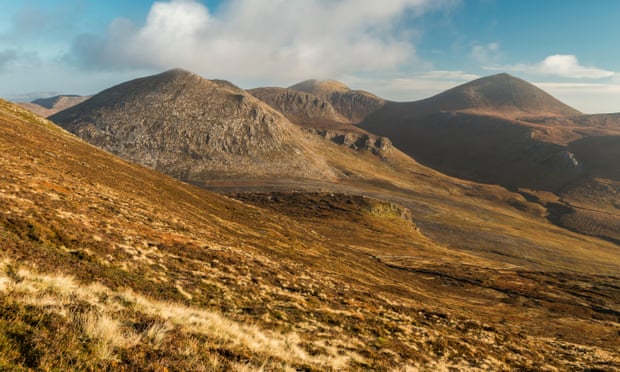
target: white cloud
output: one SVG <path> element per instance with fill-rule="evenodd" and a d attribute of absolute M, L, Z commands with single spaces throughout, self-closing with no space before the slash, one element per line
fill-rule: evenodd
<path fill-rule="evenodd" d="M 609 71 L 593 67 L 586 67 L 581 65 L 575 55 L 563 55 L 557 54 L 546 57 L 542 62 L 538 64 L 537 68 L 540 73 L 552 74 L 565 77 L 584 78 L 591 78 L 596 79 L 614 76 L 614 72 Z"/>
<path fill-rule="evenodd" d="M 344 72 L 390 70 L 416 59 L 415 48 L 405 32 L 399 33 L 397 27 L 404 17 L 414 17 L 429 12 L 454 6 L 458 0 L 297 0 L 232 0 L 214 13 L 196 0 L 173 0 L 154 3 L 143 26 L 138 26 L 119 18 L 111 24 L 105 36 L 84 35 L 76 40 L 70 57 L 90 66 L 113 68 L 157 68 L 184 67 L 210 77 L 267 78 L 274 76 L 283 79 L 336 76 Z"/>
<path fill-rule="evenodd" d="M 617 75 L 615 72 L 589 66 L 582 66 L 575 55 L 567 55 L 555 54 L 547 57 L 541 62 L 534 64 L 523 64 L 503 66 L 496 66 L 484 67 L 489 70 L 494 70 L 513 71 L 544 75 L 552 75 L 566 78 L 587 79 L 595 79 L 610 78 Z"/>
<path fill-rule="evenodd" d="M 467 81 L 477 79 L 481 77 L 481 76 L 474 74 L 469 73 L 462 71 L 434 70 L 420 75 L 420 78 L 427 79 L 447 80 L 452 81 Z"/>

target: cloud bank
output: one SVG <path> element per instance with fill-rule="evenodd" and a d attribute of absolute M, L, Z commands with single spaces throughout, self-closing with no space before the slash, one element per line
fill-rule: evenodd
<path fill-rule="evenodd" d="M 194 0 L 173 0 L 154 2 L 144 25 L 136 25 L 125 19 L 116 19 L 110 24 L 106 35 L 81 35 L 75 41 L 67 58 L 84 66 L 111 69 L 125 68 L 132 69 L 148 68 L 161 69 L 179 66 L 210 76 L 238 76 L 242 78 L 285 78 L 338 76 L 342 73 L 391 70 L 416 60 L 416 51 L 411 39 L 411 31 L 401 27 L 404 21 L 431 12 L 453 7 L 458 0 L 279 0 L 230 0 L 213 13 L 204 5 Z"/>
<path fill-rule="evenodd" d="M 575 55 L 569 55 L 555 54 L 547 57 L 539 63 L 533 64 L 523 64 L 504 66 L 497 66 L 485 67 L 489 70 L 496 70 L 513 71 L 544 75 L 558 76 L 564 78 L 587 79 L 594 79 L 611 78 L 618 75 L 617 73 L 595 67 L 581 65 L 578 59 Z"/>

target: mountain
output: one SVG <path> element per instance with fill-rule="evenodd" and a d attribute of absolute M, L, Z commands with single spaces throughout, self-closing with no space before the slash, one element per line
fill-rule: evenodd
<path fill-rule="evenodd" d="M 244 178 L 250 169 L 252 176 L 266 178 L 280 177 L 285 178 L 297 177 L 319 179 L 334 177 L 333 172 L 319 153 L 313 151 L 313 142 L 280 114 L 246 92 L 227 82 L 207 80 L 187 71 L 176 69 L 157 75 L 130 81 L 103 91 L 82 103 L 49 118 L 89 142 L 132 161 L 157 169 L 182 180 L 199 183 L 214 178 Z"/>
<path fill-rule="evenodd" d="M 580 113 L 563 104 L 538 88 L 522 80 L 506 74 L 499 74 L 470 82 L 424 100 L 404 103 L 388 102 L 383 108 L 367 117 L 359 126 L 372 133 L 391 138 L 395 146 L 424 163 L 449 174 L 481 182 L 498 184 L 515 189 L 520 187 L 556 191 L 583 174 L 583 168 L 566 147 L 566 143 L 572 139 L 573 133 L 563 128 L 545 126 L 528 121 L 529 118 L 552 117 L 566 117 Z"/>
<path fill-rule="evenodd" d="M 565 234 L 567 230 L 553 230 L 548 221 L 571 228 L 563 222 L 577 210 L 549 190 L 561 183 L 573 182 L 588 171 L 565 145 L 540 140 L 545 131 L 550 138 L 557 128 L 562 135 L 564 129 L 499 117 L 458 112 L 440 112 L 437 117 L 452 120 L 452 115 L 466 121 L 431 121 L 426 123 L 428 132 L 417 132 L 421 137 L 428 136 L 414 150 L 424 149 L 438 161 L 433 165 L 445 172 L 452 169 L 444 165 L 460 164 L 461 168 L 453 168 L 470 178 L 508 181 L 500 186 L 482 186 L 478 183 L 450 177 L 419 163 L 396 148 L 388 138 L 353 130 L 323 130 L 303 131 L 267 105 L 228 83 L 206 80 L 186 71 L 174 70 L 162 74 L 132 81 L 103 92 L 98 96 L 58 115 L 59 122 L 89 141 L 139 163 L 156 168 L 187 182 L 220 192 L 313 191 L 362 194 L 403 205 L 413 211 L 424 234 L 436 242 L 533 269 L 542 261 L 547 266 L 547 252 L 561 250 L 554 264 L 577 269 L 580 254 L 555 243 L 564 238 L 536 239 L 541 234 Z M 184 129 L 192 112 L 198 112 L 201 135 L 234 146 L 194 147 L 186 146 L 188 135 L 171 130 L 179 122 Z M 264 136 L 258 131 L 233 129 L 255 125 L 252 112 L 239 103 L 240 97 L 275 120 L 269 130 L 282 135 Z M 262 148 L 304 146 L 292 157 L 290 151 L 276 152 L 272 159 L 261 160 Z M 450 222 L 451 235 L 445 233 L 446 222 L 455 216 L 477 223 L 465 224 Z M 387 113 L 397 104 L 388 102 L 365 121 Z M 348 88 L 333 83 L 318 92 L 349 92 Z M 481 230 L 478 226 L 489 218 L 506 222 Z M 400 144 L 410 138 L 395 125 L 394 137 Z M 604 231 L 612 231 L 618 215 L 612 212 Z M 528 234 L 514 230 L 512 226 L 522 226 L 524 219 L 528 221 Z M 167 160 L 163 167 L 151 160 L 163 157 Z M 516 220 L 505 221 L 506 208 Z M 394 122 L 386 121 L 386 125 L 398 124 L 400 118 L 396 115 Z M 148 130 L 132 122 L 149 123 Z M 524 216 L 513 216 L 514 209 L 524 212 Z M 613 236 L 592 234 L 613 241 Z M 522 254 L 523 244 L 528 246 L 528 254 Z M 576 231 L 589 233 L 584 225 Z M 408 125 L 405 130 L 417 129 L 415 125 Z M 540 224 L 532 224 L 531 219 L 538 219 Z M 137 134 L 131 131 L 132 126 L 138 128 Z M 202 173 L 189 173 L 197 168 Z M 242 154 L 257 154 L 247 158 Z M 166 108 L 159 112 L 152 108 Z M 525 190 L 523 184 L 533 186 Z"/>
<path fill-rule="evenodd" d="M 415 115 L 424 115 L 444 111 L 454 112 L 459 111 L 496 115 L 500 114 L 504 117 L 514 119 L 532 117 L 567 116 L 581 114 L 577 110 L 559 101 L 547 93 L 533 85 L 523 80 L 505 73 L 481 78 L 448 90 L 429 98 L 411 104 L 411 112 Z"/>
<path fill-rule="evenodd" d="M 0 100 L 0 244 L 3 248 L 0 266 L 0 369 L 165 369 L 199 370 L 204 367 L 225 369 L 390 370 L 395 368 L 538 369 L 549 366 L 560 369 L 617 368 L 618 337 L 619 253 L 613 244 L 551 226 L 536 205 L 500 188 L 449 178 L 404 159 L 409 172 L 374 156 L 327 143 L 325 151 L 338 153 L 360 177 L 326 192 L 290 192 L 229 194 L 246 204 L 176 181 L 162 174 L 122 160 L 83 142 L 50 122 Z M 332 191 L 352 189 L 355 185 L 368 193 L 399 199 L 407 206 L 375 197 Z"/>
<path fill-rule="evenodd" d="M 301 126 L 307 131 L 352 148 L 364 147 L 382 156 L 385 152 L 379 146 L 367 147 L 368 143 L 384 143 L 402 150 L 427 165 L 451 175 L 476 181 L 501 185 L 521 193 L 530 200 L 538 203 L 548 210 L 550 220 L 563 227 L 620 242 L 620 212 L 612 201 L 617 197 L 617 181 L 620 170 L 615 166 L 612 135 L 620 135 L 620 122 L 618 114 L 584 115 L 536 87 L 522 80 L 507 74 L 499 74 L 467 83 L 421 101 L 400 103 L 384 102 L 376 111 L 373 105 L 367 106 L 367 119 L 358 126 L 333 106 L 329 97 L 342 97 L 352 91 L 341 82 L 308 80 L 288 88 L 257 88 L 249 92 L 284 114 L 292 122 Z"/>
<path fill-rule="evenodd" d="M 391 138 L 395 146 L 426 165 L 451 175 L 480 182 L 497 184 L 522 193 L 531 200 L 537 201 L 553 210 L 563 210 L 562 217 L 551 219 L 562 226 L 586 233 L 598 235 L 619 243 L 620 209 L 609 202 L 617 197 L 618 168 L 614 159 L 616 138 L 620 135 L 620 122 L 618 114 L 598 115 L 583 115 L 527 82 L 506 74 L 499 74 L 470 82 L 421 101 L 400 103 L 390 102 L 367 118 L 358 126 L 374 134 Z M 592 190 L 598 190 L 592 198 L 584 197 L 592 194 Z M 539 194 L 530 190 L 555 193 Z"/>
<path fill-rule="evenodd" d="M 90 96 L 66 95 L 54 95 L 56 96 L 35 99 L 30 102 L 19 103 L 19 105 L 27 109 L 36 113 L 40 116 L 47 117 L 76 105 L 90 98 Z"/>

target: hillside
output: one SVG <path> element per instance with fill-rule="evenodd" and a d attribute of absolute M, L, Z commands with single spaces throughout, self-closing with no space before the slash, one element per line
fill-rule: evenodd
<path fill-rule="evenodd" d="M 144 369 L 234 370 L 291 368 L 309 370 L 369 369 L 386 370 L 396 367 L 478 369 L 619 368 L 618 339 L 620 309 L 613 299 L 618 297 L 618 251 L 605 243 L 557 229 L 529 212 L 504 209 L 501 190 L 453 181 L 427 170 L 426 181 L 407 194 L 413 209 L 375 198 L 331 193 L 234 194 L 259 209 L 179 182 L 145 168 L 123 161 L 84 143 L 51 123 L 6 102 L 0 102 L 0 204 L 0 243 L 3 247 L 0 280 L 0 364 L 1 368 L 82 370 L 119 368 Z M 485 231 L 533 239 L 529 243 L 517 242 L 523 249 L 536 240 L 549 261 L 533 251 L 521 250 L 533 266 L 529 268 L 467 251 L 435 242 L 421 231 L 433 232 L 440 217 L 443 237 L 459 239 L 456 231 L 465 228 L 479 232 L 473 239 L 484 245 Z M 495 190 L 496 202 L 475 197 Z M 529 204 L 512 200 L 522 208 Z M 371 162 L 378 158 L 362 154 Z"/>
<path fill-rule="evenodd" d="M 243 178 L 250 168 L 253 176 L 267 178 L 300 178 L 323 179 L 335 176 L 320 154 L 314 151 L 312 141 L 306 138 L 297 127 L 293 125 L 280 114 L 242 90 L 227 82 L 221 81 L 209 81 L 189 72 L 178 69 L 124 83 L 101 92 L 83 103 L 50 117 L 55 122 L 91 143 L 129 160 L 145 165 L 186 181 L 199 183 L 214 178 Z"/>

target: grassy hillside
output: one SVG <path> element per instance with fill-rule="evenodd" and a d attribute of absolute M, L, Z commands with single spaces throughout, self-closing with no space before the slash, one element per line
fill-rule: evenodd
<path fill-rule="evenodd" d="M 296 370 L 423 369 L 619 369 L 620 296 L 619 253 L 614 244 L 565 231 L 550 224 L 537 206 L 502 189 L 451 179 L 397 156 L 389 160 L 328 144 L 326 156 L 335 168 L 347 166 L 349 176 L 327 192 L 285 192 L 277 194 L 236 194 L 244 203 L 173 180 L 154 171 L 121 160 L 87 144 L 49 122 L 7 102 L 0 102 L 0 323 L 0 369 L 33 370 Z M 376 168 L 387 166 L 392 170 L 373 176 Z M 355 189 L 373 196 L 357 196 Z"/>

